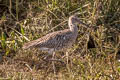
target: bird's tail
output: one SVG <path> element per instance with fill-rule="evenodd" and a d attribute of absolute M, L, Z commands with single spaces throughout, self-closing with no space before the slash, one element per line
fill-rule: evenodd
<path fill-rule="evenodd" d="M 26 49 L 33 48 L 36 44 L 37 42 L 33 40 L 34 41 L 31 41 L 27 43 L 25 43 L 22 48 L 22 49 Z"/>

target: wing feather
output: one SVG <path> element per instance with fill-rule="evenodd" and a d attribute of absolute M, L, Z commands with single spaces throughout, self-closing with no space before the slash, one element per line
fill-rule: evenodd
<path fill-rule="evenodd" d="M 54 32 L 53 32 L 49 34 L 47 34 L 47 35 L 35 40 L 29 42 L 24 44 L 22 48 L 25 49 L 36 47 L 39 48 L 44 47 L 48 48 L 52 48 L 59 47 L 59 45 L 65 42 L 70 39 L 71 33 L 72 32 L 68 29 L 63 30 Z"/>

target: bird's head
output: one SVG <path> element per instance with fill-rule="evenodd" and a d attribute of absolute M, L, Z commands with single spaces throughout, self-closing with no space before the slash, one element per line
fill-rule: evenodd
<path fill-rule="evenodd" d="M 69 24 L 77 24 L 75 23 L 80 24 L 82 23 L 78 17 L 77 15 L 73 15 L 69 17 Z"/>
<path fill-rule="evenodd" d="M 72 24 L 76 25 L 74 24 L 81 24 L 85 26 L 83 27 L 89 27 L 89 25 L 84 23 L 79 19 L 77 14 L 75 15 L 73 15 L 69 17 L 69 21 L 68 22 L 69 26 Z"/>

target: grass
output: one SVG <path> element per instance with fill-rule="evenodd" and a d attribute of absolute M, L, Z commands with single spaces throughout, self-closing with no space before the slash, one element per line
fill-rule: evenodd
<path fill-rule="evenodd" d="M 120 1 L 118 0 L 29 0 L 31 1 L 27 0 L 26 1 L 22 0 L 21 1 L 17 0 L 4 0 L 0 6 L 2 9 L 0 12 L 0 18 L 1 16 L 0 23 L 0 54 L 3 58 L 0 58 L 0 80 L 36 80 L 92 80 L 119 80 L 120 78 L 120 62 L 117 61 L 120 57 L 119 58 L 120 52 L 120 27 L 119 29 L 120 23 Z M 92 26 L 92 29 L 89 29 L 85 28 L 81 25 L 79 25 L 79 32 L 76 42 L 71 49 L 68 50 L 69 56 L 69 60 L 67 65 L 67 61 L 66 57 L 62 57 L 65 55 L 65 51 L 61 51 L 56 53 L 56 58 L 60 59 L 64 62 L 55 62 L 55 64 L 57 72 L 56 74 L 53 73 L 52 62 L 50 61 L 44 61 L 43 59 L 46 54 L 47 56 L 47 53 L 35 49 L 31 50 L 22 50 L 21 48 L 24 43 L 38 38 L 43 36 L 51 32 L 68 28 L 67 21 L 69 16 L 75 14 L 79 14 L 79 17 L 83 22 Z"/>

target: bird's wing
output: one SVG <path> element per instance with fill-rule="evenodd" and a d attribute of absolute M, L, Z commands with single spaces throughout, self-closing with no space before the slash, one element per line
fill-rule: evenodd
<path fill-rule="evenodd" d="M 58 31 L 47 34 L 47 35 L 35 40 L 29 42 L 24 44 L 22 48 L 25 49 L 37 47 L 38 48 L 44 47 L 49 48 L 53 48 L 60 45 L 61 43 L 65 43 L 66 41 L 70 39 L 71 33 L 72 32 L 68 29 L 63 30 L 59 31 Z"/>
<path fill-rule="evenodd" d="M 34 47 L 41 48 L 43 47 L 48 48 L 54 48 L 60 46 L 61 46 L 65 43 L 69 43 L 67 42 L 70 41 L 72 33 L 71 35 L 72 32 L 68 29 L 66 29 L 64 30 L 58 31 L 47 34 L 47 35 L 35 40 L 29 42 L 24 44 L 23 47 L 23 49 L 34 48 Z"/>
<path fill-rule="evenodd" d="M 37 42 L 35 46 L 36 47 L 41 48 L 39 47 L 52 48 L 59 47 L 63 45 L 63 44 L 68 42 L 69 40 L 70 42 L 71 37 L 72 33 L 71 35 L 72 32 L 68 29 L 60 31 L 59 31 L 48 34 L 45 36 L 41 38 L 36 41 Z"/>

